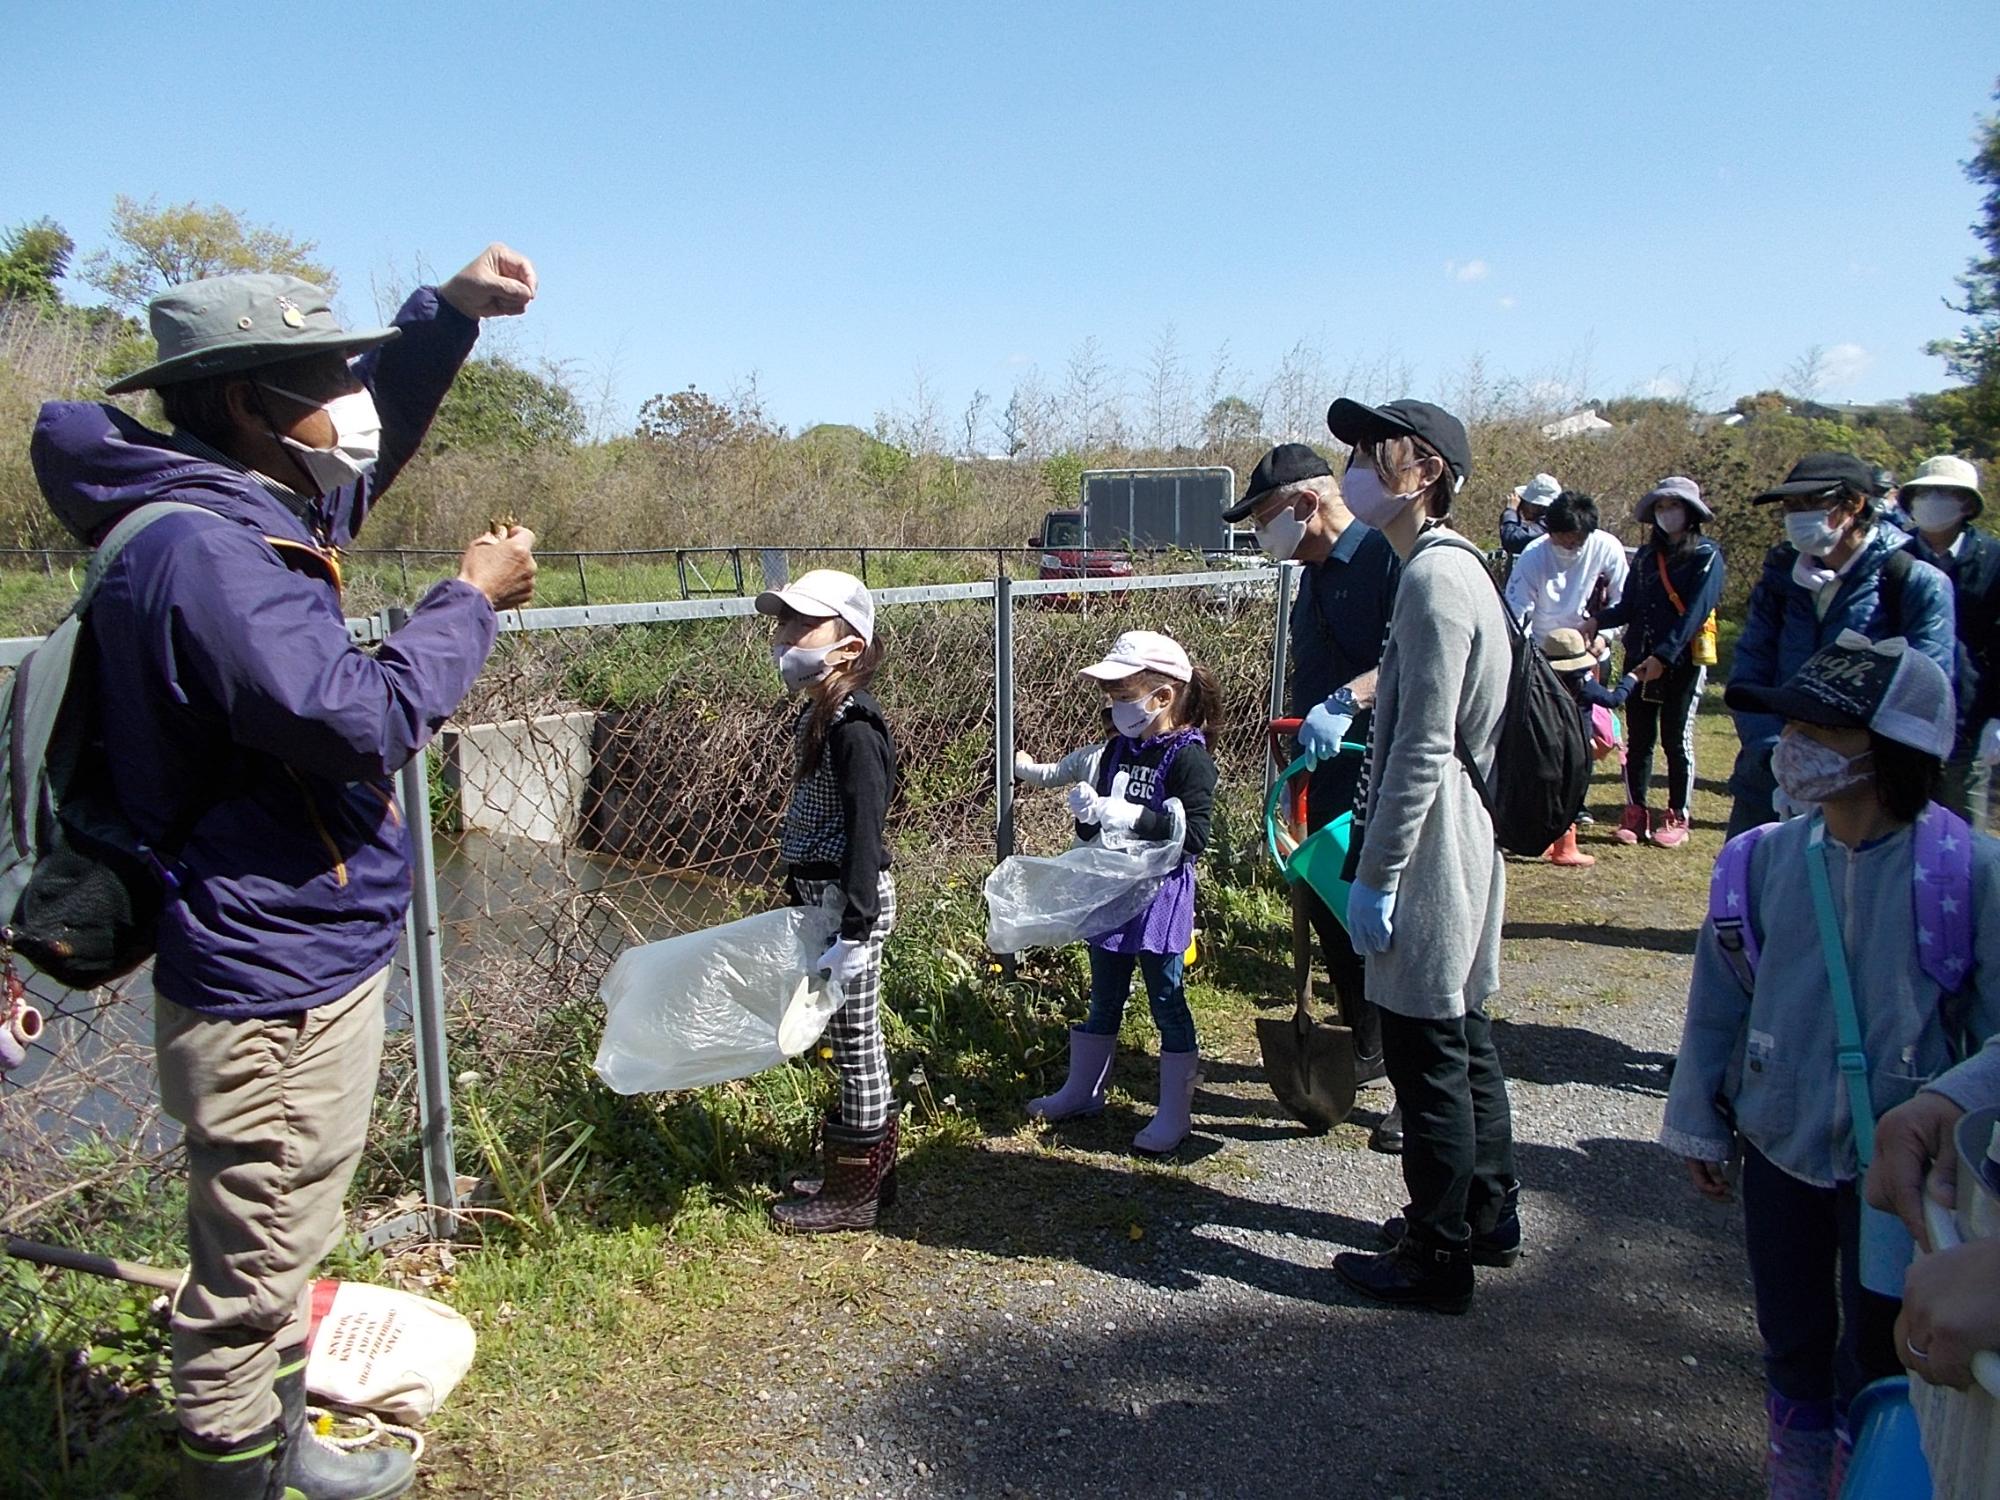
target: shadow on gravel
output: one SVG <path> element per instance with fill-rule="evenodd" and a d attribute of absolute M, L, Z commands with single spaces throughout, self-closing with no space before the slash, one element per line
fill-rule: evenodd
<path fill-rule="evenodd" d="M 1296 1265 L 1195 1236 L 1148 1233 L 1145 1242 L 1077 1225 L 1074 1214 L 1093 1202 L 1118 1201 L 1137 1213 L 1172 1212 L 1209 1223 L 1348 1240 L 1372 1237 L 1372 1224 L 1250 1203 L 1170 1178 L 1135 1183 L 1085 1163 L 1033 1155 L 994 1161 L 975 1187 L 923 1198 L 922 1238 L 1000 1252 L 1054 1254 L 1157 1285 L 1188 1288 L 1206 1270 L 1294 1299 L 1281 1304 L 1217 1290 L 1168 1300 L 1101 1289 L 1064 1317 L 984 1324 L 945 1361 L 891 1377 L 862 1414 L 871 1448 L 894 1473 L 925 1463 L 924 1494 L 984 1497 L 1379 1497 L 1567 1500 L 1616 1494 L 1622 1500 L 1744 1500 L 1757 1493 L 1757 1375 L 1739 1288 L 1713 1247 L 1693 1252 L 1684 1232 L 1702 1216 L 1674 1208 L 1659 1156 L 1629 1141 L 1589 1140 L 1577 1152 L 1529 1148 L 1522 1166 L 1533 1190 L 1578 1196 L 1601 1233 L 1535 1249 L 1514 1271 L 1482 1273 L 1473 1313 L 1456 1319 L 1351 1304 L 1322 1264 Z M 971 1231 L 956 1199 L 971 1198 L 984 1223 L 1014 1221 L 1011 1236 Z M 1626 1215 L 1672 1222 L 1646 1233 Z"/>
<path fill-rule="evenodd" d="M 1622 1041 L 1582 1027 L 1497 1019 L 1493 1024 L 1495 1045 L 1510 1080 L 1547 1085 L 1582 1084 L 1665 1098 L 1674 1059 L 1672 1054 L 1635 1048 Z"/>
<path fill-rule="evenodd" d="M 1503 940 L 1549 939 L 1602 946 L 1691 955 L 1695 952 L 1698 928 L 1665 929 L 1604 924 L 1537 922 L 1508 922 L 1503 927 Z"/>

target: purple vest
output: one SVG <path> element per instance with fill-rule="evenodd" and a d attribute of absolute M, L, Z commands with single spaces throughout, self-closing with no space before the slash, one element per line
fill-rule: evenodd
<path fill-rule="evenodd" d="M 1090 945 L 1112 953 L 1184 953 L 1194 935 L 1195 862 L 1184 857 L 1174 872 L 1163 881 L 1150 906 L 1119 929 L 1090 939 Z M 1170 771 L 1180 750 L 1189 743 L 1207 743 L 1201 730 L 1186 729 L 1165 737 L 1165 751 L 1153 773 L 1152 785 L 1143 795 L 1134 797 L 1128 780 L 1126 797 L 1156 810 L 1164 808 Z M 1119 769 L 1135 747 L 1133 742 L 1121 734 L 1109 738 L 1097 776 L 1097 791 L 1106 795 Z"/>

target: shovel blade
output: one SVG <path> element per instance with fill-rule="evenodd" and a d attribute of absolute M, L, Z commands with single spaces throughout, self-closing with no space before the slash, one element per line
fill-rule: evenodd
<path fill-rule="evenodd" d="M 1301 1028 L 1293 1017 L 1258 1019 L 1255 1024 L 1268 1085 L 1288 1113 L 1315 1130 L 1326 1130 L 1344 1121 L 1352 1110 L 1357 1084 L 1353 1032 L 1347 1027 L 1317 1021 Z"/>

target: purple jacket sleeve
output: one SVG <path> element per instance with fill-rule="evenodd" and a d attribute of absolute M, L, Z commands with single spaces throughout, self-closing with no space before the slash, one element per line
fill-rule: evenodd
<path fill-rule="evenodd" d="M 172 674 L 181 697 L 213 705 L 225 718 L 233 741 L 337 782 L 386 777 L 402 767 L 457 707 L 486 661 L 497 635 L 497 618 L 485 595 L 457 579 L 435 585 L 373 656 L 353 645 L 324 585 L 290 570 L 262 540 L 235 527 L 217 526 L 194 534 L 175 552 L 171 566 Z"/>
<path fill-rule="evenodd" d="M 401 336 L 368 352 L 356 363 L 355 372 L 374 397 L 382 423 L 381 449 L 376 469 L 369 478 L 334 492 L 323 500 L 321 521 L 335 547 L 351 544 L 372 508 L 419 448 L 460 367 L 478 340 L 479 325 L 442 300 L 435 288 L 424 287 L 411 294 L 393 320 Z"/>

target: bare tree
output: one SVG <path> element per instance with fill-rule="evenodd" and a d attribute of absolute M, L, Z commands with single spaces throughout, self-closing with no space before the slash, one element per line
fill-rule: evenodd
<path fill-rule="evenodd" d="M 1040 459 L 1054 451 L 1057 424 L 1055 402 L 1044 387 L 1038 370 L 1032 367 L 1017 380 L 1000 420 L 1000 430 L 1006 452 L 1010 458 Z"/>
<path fill-rule="evenodd" d="M 1780 385 L 1785 394 L 1803 402 L 1817 402 L 1823 393 L 1828 373 L 1826 351 L 1823 345 L 1814 344 L 1801 353 L 1786 366 L 1780 378 Z"/>
<path fill-rule="evenodd" d="M 1184 445 L 1188 436 L 1191 399 L 1186 368 L 1179 349 L 1175 326 L 1169 322 L 1161 328 L 1150 347 L 1146 364 L 1142 372 L 1144 440 L 1158 449 L 1170 449 Z"/>
<path fill-rule="evenodd" d="M 1061 405 L 1062 438 L 1067 446 L 1081 453 L 1116 444 L 1123 435 L 1122 392 L 1118 389 L 1115 373 L 1106 361 L 1096 335 L 1087 335 L 1073 350 L 1067 363 Z"/>
<path fill-rule="evenodd" d="M 1324 349 L 1315 340 L 1301 339 L 1286 352 L 1265 391 L 1263 409 L 1273 438 L 1284 441 L 1312 443 L 1325 432 L 1324 416 L 1328 401 Z"/>
<path fill-rule="evenodd" d="M 969 458 L 981 457 L 980 434 L 991 399 L 983 389 L 975 390 L 962 417 L 963 435 L 962 454 Z"/>

